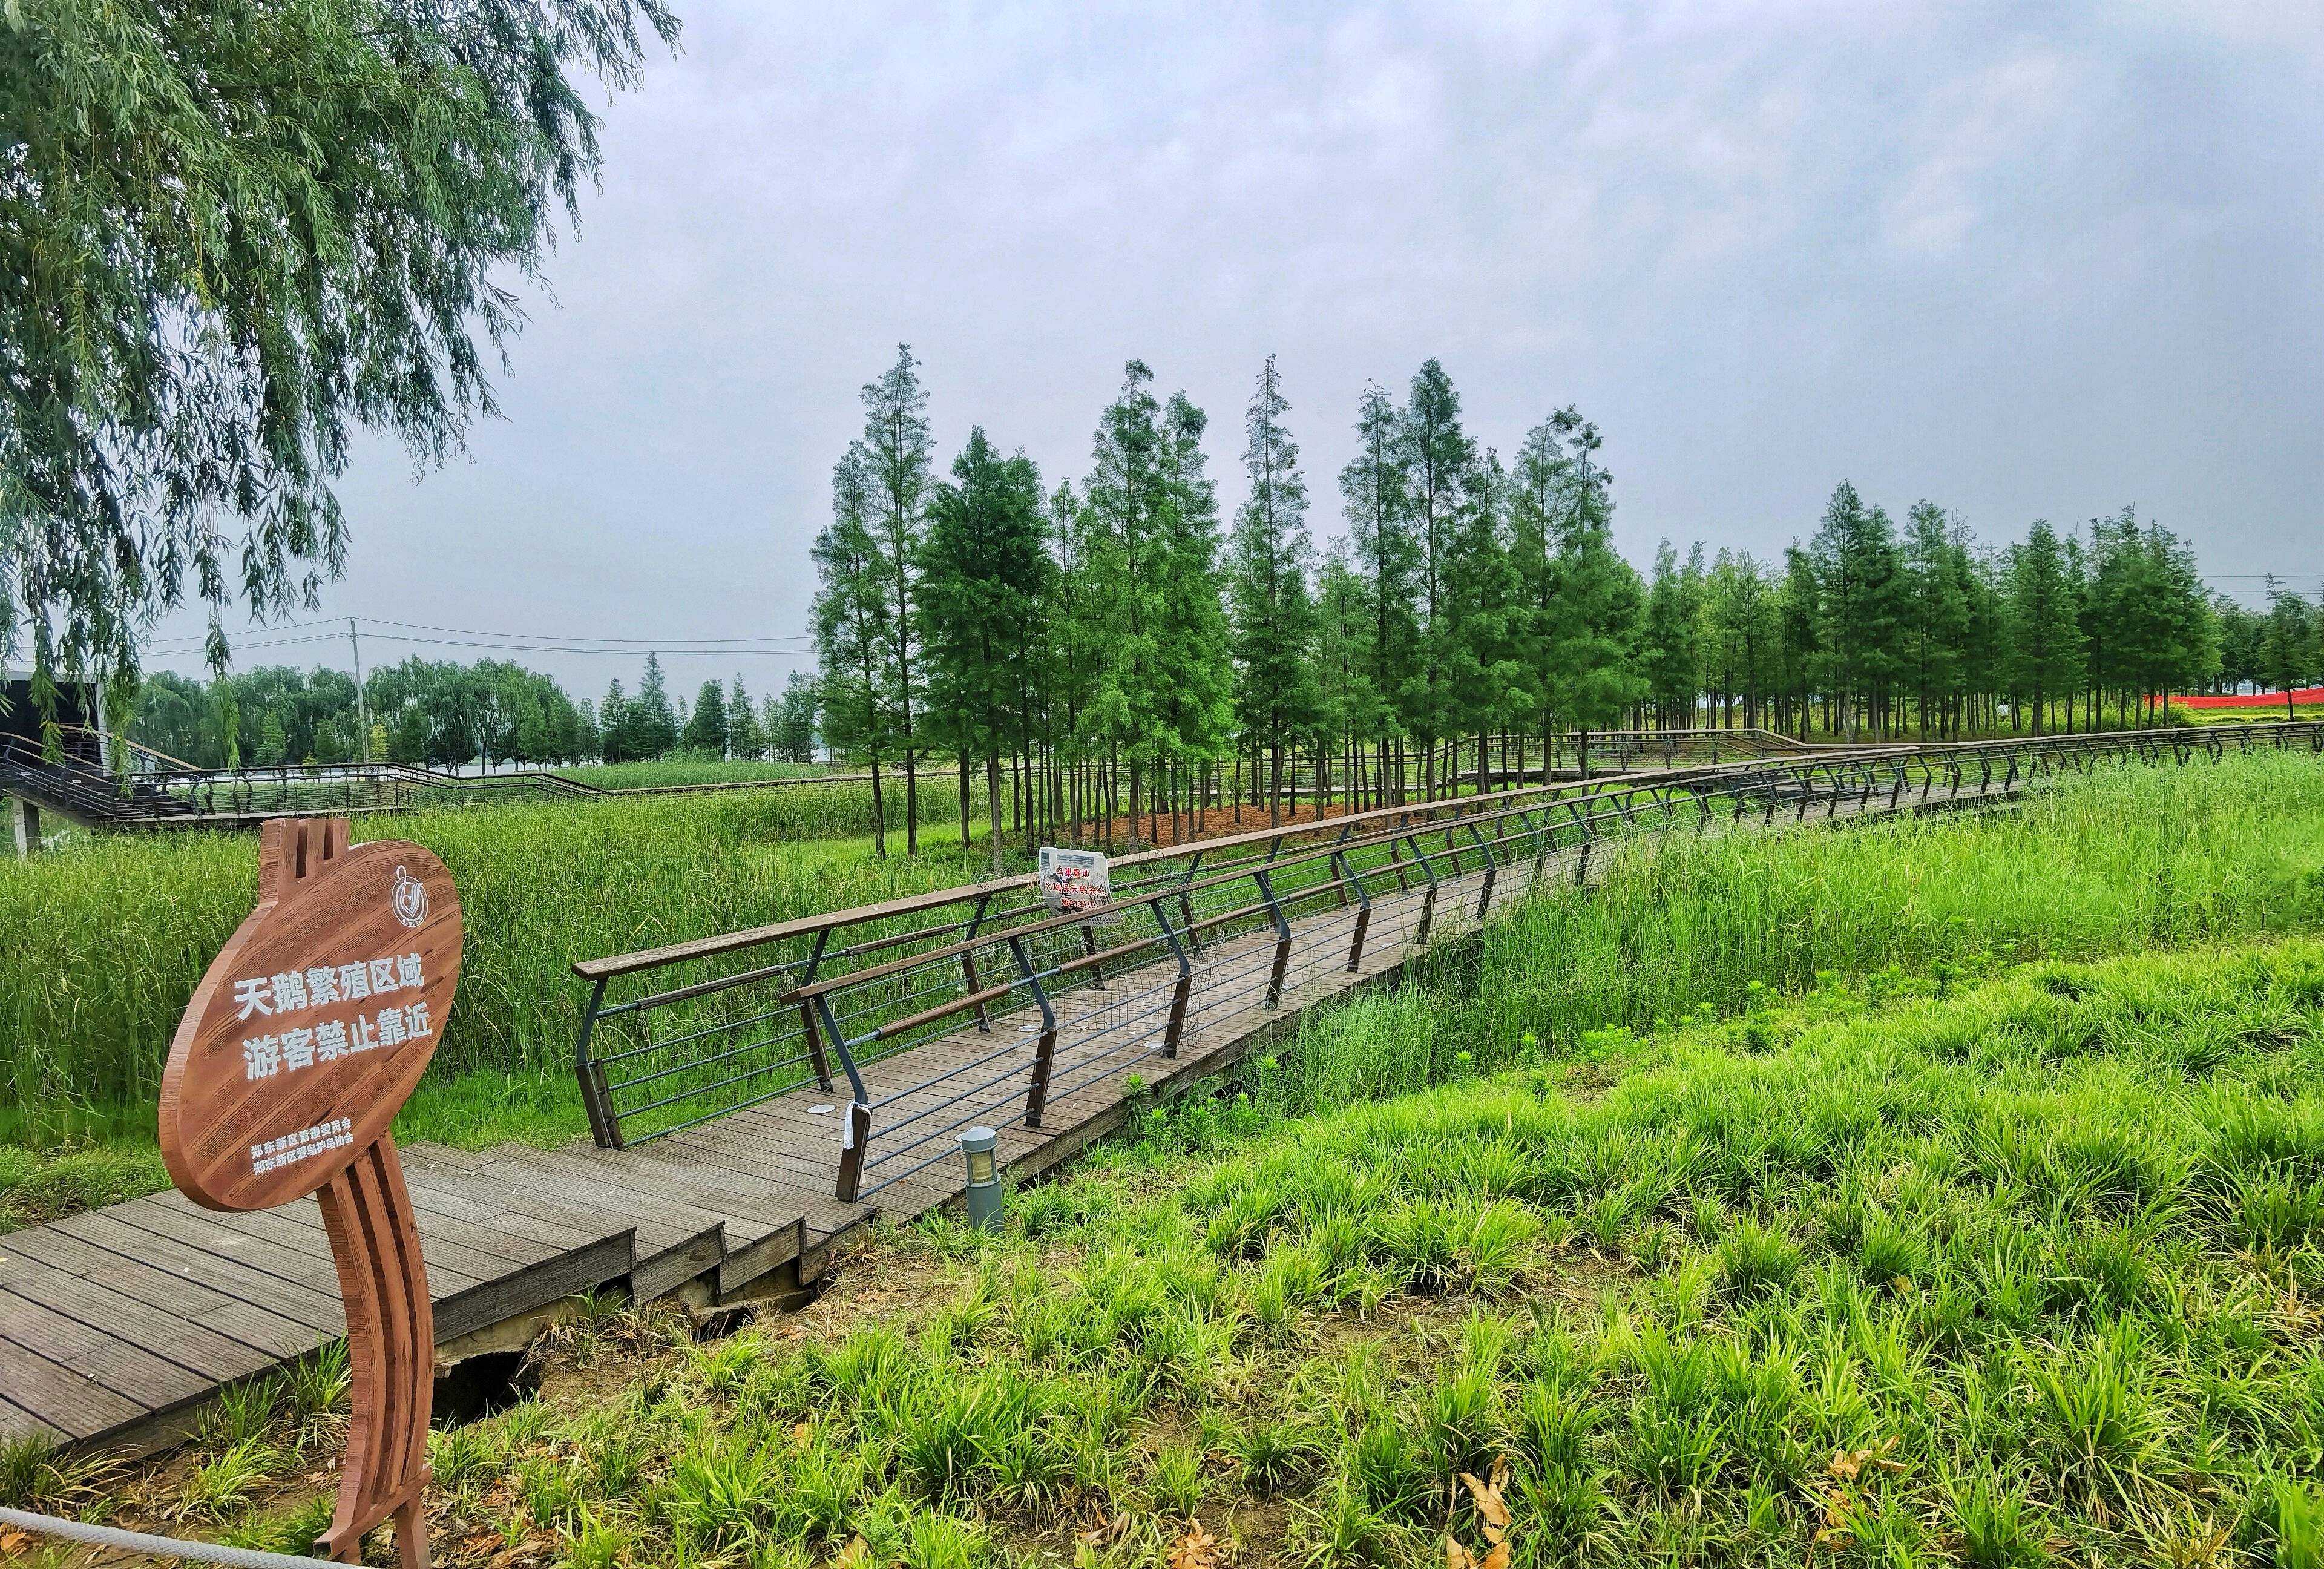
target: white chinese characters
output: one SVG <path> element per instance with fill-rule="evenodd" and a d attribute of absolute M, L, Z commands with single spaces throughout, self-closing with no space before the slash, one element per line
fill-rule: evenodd
<path fill-rule="evenodd" d="M 241 1043 L 246 1079 L 255 1081 L 337 1062 L 345 1057 L 432 1036 L 429 1003 L 420 1001 L 356 1011 L 351 1014 L 245 1038 Z M 234 996 L 240 1021 L 375 1000 L 379 994 L 425 988 L 421 956 L 416 952 L 397 956 L 235 981 Z"/>
<path fill-rule="evenodd" d="M 327 1151 L 347 1147 L 352 1143 L 351 1119 L 340 1118 L 250 1147 L 253 1174 L 259 1175 L 308 1159 Z"/>

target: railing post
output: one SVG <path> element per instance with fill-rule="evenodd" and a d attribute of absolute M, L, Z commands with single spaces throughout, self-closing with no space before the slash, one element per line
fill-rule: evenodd
<path fill-rule="evenodd" d="M 1484 857 L 1484 877 L 1480 900 L 1474 918 L 1480 924 L 1484 918 L 1494 890 L 1497 878 L 1498 863 L 1490 847 L 1487 844 L 1477 824 L 1472 820 L 1469 825 L 1471 835 Z"/>
<path fill-rule="evenodd" d="M 1190 858 L 1181 881 L 1178 899 L 1187 939 L 1197 955 L 1202 952 L 1201 936 L 1192 909 L 1189 891 L 1204 853 L 1198 849 Z"/>
<path fill-rule="evenodd" d="M 1358 900 L 1358 908 L 1346 969 L 1349 974 L 1359 972 L 1371 910 L 1371 902 L 1360 879 L 1355 875 L 1342 851 L 1334 850 L 1333 863 L 1342 879 L 1353 884 Z"/>
<path fill-rule="evenodd" d="M 611 1108 L 602 1064 L 591 1058 L 589 1048 L 607 984 L 604 978 L 595 980 L 581 1023 L 576 1045 L 576 1069 L 594 1142 L 600 1148 L 621 1149 L 622 1145 L 618 1118 Z"/>
<path fill-rule="evenodd" d="M 818 1028 L 815 1009 L 803 1000 L 800 1009 L 806 1041 L 816 1073 L 818 1087 L 826 1092 L 834 1089 L 827 1050 Z M 828 942 L 830 930 L 826 928 L 817 932 L 813 948 L 807 959 L 799 984 L 803 987 L 813 983 Z"/>
<path fill-rule="evenodd" d="M 1178 967 L 1162 1051 L 1167 1059 L 1178 1057 L 1191 997 L 1192 966 L 1187 952 L 1167 918 L 1159 896 L 1149 901 L 1149 906 L 1170 947 Z"/>
<path fill-rule="evenodd" d="M 850 1086 L 851 1098 L 843 1129 L 843 1141 L 835 1189 L 835 1198 L 844 1203 L 854 1203 L 859 1194 L 872 1129 L 870 1098 L 853 1057 L 851 1048 L 835 1019 L 827 993 L 819 993 L 813 999 L 829 1047 L 837 1051 Z"/>
<path fill-rule="evenodd" d="M 1416 943 L 1425 947 L 1428 944 L 1438 889 L 1438 880 L 1432 864 L 1420 846 L 1417 835 L 1407 835 L 1406 841 L 1413 849 L 1416 861 L 1427 879 L 1423 905 L 1415 939 Z"/>
<path fill-rule="evenodd" d="M 1012 936 L 1008 940 L 1009 947 L 1042 1013 L 1043 1028 L 1037 1045 L 1036 1057 L 1028 1093 L 1025 1126 L 1039 1129 L 1053 1069 L 1058 1028 L 1054 1006 L 1019 937 Z"/>
<path fill-rule="evenodd" d="M 1088 926 L 1078 927 L 1084 955 L 1093 961 L 1088 966 L 1092 978 L 1093 989 L 1105 990 L 1105 979 L 1102 964 L 1095 959 L 1098 949 L 1093 933 Z"/>
<path fill-rule="evenodd" d="M 963 932 L 963 940 L 973 939 L 980 929 L 992 896 L 989 891 L 979 897 Z M 982 989 L 973 949 L 966 949 L 961 955 L 967 995 L 973 995 Z M 981 1002 L 974 1008 L 978 1030 L 989 1034 L 991 1030 L 991 1014 L 987 1004 Z"/>
<path fill-rule="evenodd" d="M 1268 904 L 1278 936 L 1264 1004 L 1268 1010 L 1278 1009 L 1284 986 L 1292 940 L 1292 930 L 1273 889 L 1269 872 L 1262 866 L 1252 874 Z"/>

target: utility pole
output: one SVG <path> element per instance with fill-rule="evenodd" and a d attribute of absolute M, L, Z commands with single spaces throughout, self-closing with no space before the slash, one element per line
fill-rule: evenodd
<path fill-rule="evenodd" d="M 355 692 L 360 725 L 359 755 L 364 761 L 377 761 L 371 758 L 371 730 L 364 691 L 364 680 L 360 653 L 359 639 L 355 617 L 347 619 L 354 660 Z"/>

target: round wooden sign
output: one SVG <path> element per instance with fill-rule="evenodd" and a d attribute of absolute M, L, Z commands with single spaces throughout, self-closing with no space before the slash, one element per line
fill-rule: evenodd
<path fill-rule="evenodd" d="M 243 1211 L 273 1208 L 318 1190 L 384 1133 L 424 1071 L 452 1005 L 462 955 L 462 913 L 451 878 L 431 851 L 401 840 L 347 845 L 346 821 L 272 821 L 263 828 L 259 901 L 207 972 L 175 1035 L 161 1092 L 159 1142 L 173 1184 L 198 1203 L 216 1209 Z"/>

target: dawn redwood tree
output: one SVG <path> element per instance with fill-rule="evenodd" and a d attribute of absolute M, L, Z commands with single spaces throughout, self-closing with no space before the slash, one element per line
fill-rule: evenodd
<path fill-rule="evenodd" d="M 1816 643 L 1821 656 L 1818 666 L 1827 691 L 1838 706 L 1834 730 L 1851 741 L 1859 739 L 1865 708 L 1873 708 L 1877 721 L 1899 665 L 1901 564 L 1893 525 L 1883 509 L 1864 503 L 1852 485 L 1844 481 L 1835 489 L 1809 549 L 1814 568 Z"/>
<path fill-rule="evenodd" d="M 617 90 L 636 83 L 648 32 L 674 44 L 678 24 L 659 0 L 376 0 L 360 6 L 8 0 L 0 22 L 0 664 L 28 651 L 44 724 L 52 723 L 58 676 L 98 680 L 112 689 L 111 713 L 131 714 L 142 639 L 155 614 L 191 595 L 208 606 L 212 672 L 226 669 L 225 611 L 237 598 L 261 621 L 313 603 L 320 584 L 342 571 L 349 537 L 333 486 L 361 429 L 395 438 L 424 466 L 460 450 L 472 418 L 496 411 L 487 367 L 522 325 L 517 281 L 530 281 L 601 162 L 590 80 Z"/>
<path fill-rule="evenodd" d="M 1323 563 L 1316 591 L 1317 632 L 1314 647 L 1317 686 L 1311 750 L 1319 758 L 1335 753 L 1342 760 L 1342 784 L 1357 810 L 1362 804 L 1361 759 L 1380 705 L 1370 678 L 1374 667 L 1370 642 L 1377 623 L 1368 579 L 1354 564 L 1343 541 Z"/>
<path fill-rule="evenodd" d="M 1576 420 L 1563 425 L 1569 457 L 1568 501 L 1558 519 L 1550 631 L 1544 643 L 1545 681 L 1551 711 L 1578 732 L 1578 763 L 1585 778 L 1589 771 L 1589 731 L 1616 725 L 1648 691 L 1641 666 L 1645 597 L 1637 573 L 1614 549 L 1610 533 L 1610 475 L 1595 462 L 1601 440 L 1594 425 Z"/>
<path fill-rule="evenodd" d="M 725 756 L 729 725 L 729 713 L 722 683 L 714 678 L 704 681 L 690 709 L 681 736 L 681 743 L 687 751 L 706 752 L 722 759 Z"/>
<path fill-rule="evenodd" d="M 1141 795 L 1157 761 L 1168 752 L 1166 649 L 1171 605 L 1172 537 L 1165 509 L 1171 504 L 1163 471 L 1161 406 L 1150 391 L 1153 372 L 1140 360 L 1128 362 L 1119 396 L 1101 414 L 1077 515 L 1078 561 L 1073 577 L 1088 623 L 1091 688 L 1081 718 L 1087 743 L 1110 769 L 1116 760 L 1127 766 L 1127 815 L 1134 848 Z"/>
<path fill-rule="evenodd" d="M 952 466 L 952 480 L 936 485 L 921 554 L 921 608 L 929 711 L 954 738 L 964 760 L 984 758 L 992 869 L 1000 873 L 1003 851 L 1001 760 L 1027 734 L 1023 704 L 1031 686 L 1021 662 L 1043 642 L 1039 635 L 1054 592 L 1056 566 L 1047 553 L 1044 488 L 1036 466 L 1021 452 L 1003 458 L 978 426 Z"/>
<path fill-rule="evenodd" d="M 649 652 L 635 697 L 625 707 L 625 717 L 632 726 L 630 739 L 632 757 L 659 759 L 678 745 L 680 731 L 657 653 Z"/>
<path fill-rule="evenodd" d="M 1438 360 L 1432 356 L 1415 375 L 1397 430 L 1397 450 L 1406 483 L 1415 545 L 1419 632 L 1416 667 L 1405 685 L 1401 707 L 1405 726 L 1423 745 L 1423 790 L 1433 798 L 1438 776 L 1437 743 L 1457 733 L 1452 678 L 1459 656 L 1456 626 L 1444 616 L 1455 522 L 1476 448 L 1462 425 L 1459 396 Z"/>
<path fill-rule="evenodd" d="M 875 831 L 875 854 L 884 859 L 888 849 L 881 763 L 893 744 L 895 724 L 894 639 L 889 623 L 895 606 L 886 582 L 890 561 L 871 522 L 872 500 L 860 450 L 852 447 L 835 467 L 832 518 L 812 548 L 820 584 L 812 610 L 818 656 L 817 694 L 820 701 L 825 739 L 834 752 L 869 760 Z"/>
<path fill-rule="evenodd" d="M 1374 746 L 1374 804 L 1402 803 L 1405 785 L 1401 752 L 1400 704 L 1417 663 L 1419 624 L 1414 604 L 1418 552 L 1412 534 L 1409 485 L 1399 442 L 1402 417 L 1389 394 L 1376 383 L 1368 383 L 1360 397 L 1355 427 L 1359 448 L 1339 475 L 1343 516 L 1348 525 L 1352 569 L 1361 577 L 1372 619 L 1368 642 L 1365 693 L 1370 704 L 1349 715 L 1357 736 Z"/>
<path fill-rule="evenodd" d="M 1305 521 L 1308 498 L 1296 444 L 1283 421 L 1287 407 L 1275 355 L 1268 356 L 1246 413 L 1244 465 L 1250 493 L 1236 516 L 1228 577 L 1234 663 L 1239 680 L 1236 701 L 1243 731 L 1266 752 L 1268 761 L 1268 794 L 1270 826 L 1280 824 L 1286 749 L 1314 728 L 1318 694 L 1314 663 L 1316 615 L 1307 580 L 1314 555 Z"/>
<path fill-rule="evenodd" d="M 795 671 L 788 677 L 779 699 L 770 697 L 766 728 L 770 748 L 778 761 L 803 763 L 815 763 L 820 705 L 816 678 L 805 671 Z"/>
<path fill-rule="evenodd" d="M 1164 407 L 1158 457 L 1166 569 L 1163 597 L 1164 624 L 1160 644 L 1164 730 L 1159 772 L 1149 798 L 1149 813 L 1158 794 L 1169 797 L 1174 813 L 1181 792 L 1171 789 L 1170 772 L 1186 784 L 1209 764 L 1229 755 L 1233 727 L 1233 669 L 1221 560 L 1225 542 L 1213 481 L 1209 480 L 1202 445 L 1208 417 L 1181 392 L 1174 392 Z"/>
<path fill-rule="evenodd" d="M 2287 719 L 2295 716 L 2293 693 L 2319 675 L 2319 631 L 2316 612 L 2301 595 L 2281 587 L 2271 575 L 2267 579 L 2268 606 L 2258 647 L 2257 673 L 2259 681 L 2283 693 Z"/>
<path fill-rule="evenodd" d="M 1902 546 L 1903 660 L 1905 678 L 1913 686 L 1917 731 L 1923 740 L 1930 736 L 1932 717 L 1948 713 L 1961 684 L 1963 651 L 1969 627 L 1969 605 L 1961 553 L 1950 520 L 1938 504 L 1923 499 L 1908 512 Z"/>
<path fill-rule="evenodd" d="M 742 674 L 738 671 L 733 678 L 726 699 L 728 720 L 726 752 L 730 758 L 756 761 L 765 754 L 766 743 L 756 709 L 745 688 Z"/>
<path fill-rule="evenodd" d="M 2063 544 L 2047 520 L 2035 520 L 2024 540 L 2007 551 L 2006 622 L 2008 633 L 2009 686 L 2015 697 L 2031 702 L 2034 734 L 2046 733 L 2050 706 L 2077 689 L 2083 674 L 2084 642 L 2079 618 L 2079 595 Z"/>
<path fill-rule="evenodd" d="M 1517 585 L 1504 532 L 1510 479 L 1497 453 L 1489 450 L 1469 465 L 1449 530 L 1443 612 L 1446 631 L 1446 690 L 1453 735 L 1473 738 L 1478 793 L 1491 788 L 1490 735 L 1526 706 L 1526 682 L 1515 653 L 1514 622 L 1519 610 Z M 1447 789 L 1457 775 L 1457 743 L 1447 750 Z"/>
<path fill-rule="evenodd" d="M 1645 673 L 1659 725 L 1665 729 L 1692 726 L 1705 673 L 1702 644 L 1705 582 L 1701 544 L 1694 545 L 1683 564 L 1666 539 L 1659 545 L 1646 602 Z"/>
<path fill-rule="evenodd" d="M 896 738 L 905 768 L 907 854 L 918 854 L 916 698 L 920 678 L 918 558 L 924 540 L 933 450 L 926 413 L 927 399 L 909 346 L 899 344 L 896 361 L 880 378 L 862 386 L 865 429 L 856 445 L 869 502 L 869 523 L 885 558 L 882 585 L 890 601 L 885 629 L 892 648 L 888 660 L 894 689 Z"/>

